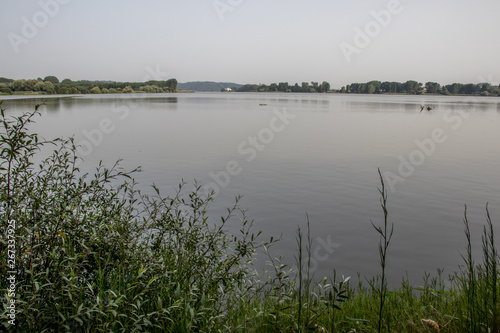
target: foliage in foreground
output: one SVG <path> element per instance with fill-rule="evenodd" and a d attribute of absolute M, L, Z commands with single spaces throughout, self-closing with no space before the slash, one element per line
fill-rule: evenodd
<path fill-rule="evenodd" d="M 0 190 L 0 224 L 4 237 L 11 228 L 8 221 L 15 221 L 15 268 L 9 267 L 5 259 L 11 254 L 7 237 L 0 238 L 0 286 L 2 297 L 1 325 L 11 331 L 34 332 L 68 331 L 75 332 L 331 332 L 433 332 L 432 323 L 439 323 L 441 332 L 497 332 L 499 323 L 498 294 L 498 254 L 495 247 L 494 232 L 488 209 L 483 238 L 483 262 L 477 265 L 473 260 L 467 214 L 464 218 L 467 246 L 463 267 L 446 281 L 440 271 L 435 279 L 426 274 L 423 287 L 414 287 L 405 279 L 399 288 L 388 291 L 384 269 L 390 237 L 387 228 L 387 195 L 382 177 L 381 202 L 384 213 L 384 228 L 374 226 L 380 235 L 382 275 L 366 284 L 351 285 L 348 278 L 338 278 L 335 273 L 316 284 L 310 273 L 312 241 L 309 228 L 305 236 L 299 227 L 297 234 L 297 271 L 291 271 L 281 258 L 272 257 L 269 250 L 275 241 L 263 242 L 251 230 L 251 223 L 236 203 L 217 223 L 210 222 L 206 212 L 213 198 L 201 195 L 199 186 L 186 195 L 182 184 L 174 197 L 164 197 L 155 186 L 155 196 L 144 195 L 134 188 L 133 173 L 121 170 L 117 164 L 109 169 L 100 164 L 93 175 L 82 175 L 76 165 L 75 147 L 71 139 L 43 140 L 27 129 L 38 112 L 8 119 L 2 109 Z M 16 307 L 15 326 L 9 325 L 9 312 L 6 294 L 9 283 L 6 278 L 11 270 L 16 270 Z M 269 258 L 270 270 L 261 277 L 250 268 L 260 247 Z M 52 154 L 41 162 L 33 164 L 42 146 L 54 148 Z M 228 224 L 236 220 L 242 225 L 238 235 L 228 233 Z"/>

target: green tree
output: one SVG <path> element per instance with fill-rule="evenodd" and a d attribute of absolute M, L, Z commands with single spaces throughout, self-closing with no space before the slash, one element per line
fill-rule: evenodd
<path fill-rule="evenodd" d="M 386 81 L 384 82 L 382 82 L 380 88 L 382 93 L 390 93 L 391 91 L 391 86 L 390 82 Z"/>
<path fill-rule="evenodd" d="M 142 87 L 141 86 L 140 90 L 145 92 L 148 93 L 163 93 L 164 91 L 162 88 L 155 85 L 147 85 Z M 168 91 L 168 88 L 167 89 Z"/>
<path fill-rule="evenodd" d="M 26 80 L 22 79 L 20 80 L 15 80 L 9 84 L 9 88 L 14 92 L 15 91 L 26 91 Z"/>
<path fill-rule="evenodd" d="M 445 95 L 450 95 L 450 93 L 447 87 L 448 86 L 443 86 L 441 89 L 440 94 Z"/>
<path fill-rule="evenodd" d="M 168 91 L 173 92 L 175 92 L 177 89 L 178 81 L 175 79 L 170 79 L 166 81 L 166 85 L 168 89 Z"/>
<path fill-rule="evenodd" d="M 127 87 L 123 88 L 122 92 L 128 94 L 130 94 L 134 92 L 131 86 L 125 86 Z"/>
<path fill-rule="evenodd" d="M 310 92 L 310 88 L 308 82 L 302 82 L 301 91 L 305 93 L 308 92 Z"/>
<path fill-rule="evenodd" d="M 350 92 L 353 93 L 361 93 L 360 88 L 361 85 L 358 83 L 352 83 L 350 86 Z"/>
<path fill-rule="evenodd" d="M 64 87 L 60 87 L 57 93 L 60 94 L 70 94 L 71 92 L 70 88 Z"/>
<path fill-rule="evenodd" d="M 403 84 L 405 92 L 409 94 L 421 94 L 423 89 L 422 85 L 423 84 L 416 81 L 410 80 Z"/>
<path fill-rule="evenodd" d="M 94 86 L 96 87 L 91 88 L 89 92 L 91 94 L 101 94 L 101 90 L 98 86 Z"/>
<path fill-rule="evenodd" d="M 39 81 L 32 79 L 28 79 L 30 80 L 26 80 L 26 90 L 29 91 L 34 91 L 34 88 L 37 83 L 39 83 Z"/>
<path fill-rule="evenodd" d="M 379 81 L 371 81 L 367 83 L 366 92 L 366 93 L 371 94 L 377 93 L 378 95 L 381 91 L 380 86 L 381 86 L 381 82 Z"/>
<path fill-rule="evenodd" d="M 489 92 L 491 88 L 491 84 L 489 83 L 484 82 L 479 84 L 478 85 L 478 86 L 480 90 L 480 92 L 488 91 Z"/>
<path fill-rule="evenodd" d="M 330 84 L 328 82 L 324 81 L 323 81 L 321 85 L 321 92 L 326 92 L 330 91 Z"/>
<path fill-rule="evenodd" d="M 268 87 L 264 84 L 260 84 L 258 88 L 258 92 L 266 92 L 268 91 Z"/>
<path fill-rule="evenodd" d="M 54 84 L 59 84 L 59 79 L 57 77 L 53 76 L 47 76 L 42 80 L 45 82 L 50 82 Z"/>
<path fill-rule="evenodd" d="M 393 82 L 385 81 L 380 84 L 380 91 L 383 93 L 395 93 L 402 92 L 403 88 L 402 87 L 402 83 L 398 82 Z"/>
<path fill-rule="evenodd" d="M 489 90 L 490 95 L 496 96 L 500 96 L 500 86 L 491 86 Z"/>
<path fill-rule="evenodd" d="M 426 92 L 430 94 L 434 94 L 439 93 L 441 89 L 441 85 L 439 83 L 433 82 L 426 82 L 425 85 Z"/>
<path fill-rule="evenodd" d="M 463 85 L 459 91 L 460 94 L 471 95 L 475 94 L 476 90 L 476 85 L 471 83 Z M 480 89 L 480 87 L 477 87 L 478 92 Z"/>
<path fill-rule="evenodd" d="M 460 90 L 463 86 L 463 84 L 458 83 L 454 83 L 450 85 L 446 85 L 446 88 L 450 94 L 454 95 L 458 95 L 460 92 Z"/>
<path fill-rule="evenodd" d="M 0 94 L 11 94 L 12 92 L 10 88 L 9 89 L 9 84 L 5 83 L 0 83 Z"/>
<path fill-rule="evenodd" d="M 52 82 L 48 81 L 46 82 L 38 82 L 34 87 L 34 91 L 40 92 L 44 92 L 48 94 L 54 94 L 55 92 L 55 88 Z"/>
<path fill-rule="evenodd" d="M 279 82 L 278 86 L 278 90 L 281 92 L 285 92 L 289 89 L 289 85 L 288 82 Z"/>

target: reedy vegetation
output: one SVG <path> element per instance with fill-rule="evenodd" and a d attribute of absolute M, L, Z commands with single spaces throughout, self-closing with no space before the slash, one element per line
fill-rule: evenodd
<path fill-rule="evenodd" d="M 376 283 L 371 283 L 372 289 L 378 291 L 380 302 L 379 307 L 378 332 L 382 332 L 383 317 L 385 316 L 384 311 L 384 307 L 388 291 L 386 274 L 385 272 L 387 264 L 387 253 L 394 230 L 394 226 L 392 223 L 390 231 L 388 229 L 388 211 L 387 202 L 388 196 L 382 174 L 379 168 L 378 172 L 381 183 L 381 188 L 379 192 L 381 196 L 380 203 L 383 211 L 384 221 L 383 228 L 375 225 L 371 220 L 371 224 L 380 236 L 379 247 L 380 264 L 381 268 L 380 285 L 377 290 Z M 388 319 L 386 324 L 390 332 L 390 322 Z"/>
<path fill-rule="evenodd" d="M 1 110 L 0 221 L 2 235 L 6 235 L 8 220 L 16 220 L 16 327 L 8 325 L 6 298 L 2 299 L 1 325 L 12 331 L 35 332 L 69 331 L 74 332 L 297 332 L 317 331 L 338 332 L 370 332 L 374 331 L 429 332 L 419 320 L 429 318 L 441 324 L 442 332 L 479 332 L 498 331 L 498 254 L 495 247 L 493 225 L 487 206 L 487 222 L 483 236 L 483 262 L 476 266 L 472 259 L 471 237 L 466 211 L 464 219 L 468 246 L 464 259 L 466 264 L 450 277 L 450 286 L 446 288 L 441 270 L 435 278 L 426 273 L 423 286 L 414 288 L 405 278 L 399 288 L 388 291 L 385 274 L 387 249 L 392 233 L 387 230 L 387 198 L 382 177 L 381 201 L 384 212 L 384 227 L 375 227 L 381 236 L 382 275 L 366 284 L 351 285 L 348 278 L 338 279 L 334 269 L 331 277 L 315 283 L 310 271 L 312 241 L 308 217 L 307 236 L 298 227 L 297 240 L 296 271 L 285 265 L 285 258 L 274 257 L 270 251 L 277 240 L 261 241 L 239 205 L 239 199 L 217 223 L 211 222 L 206 212 L 214 197 L 204 197 L 196 183 L 193 191 L 187 193 L 183 182 L 174 197 L 163 197 L 159 188 L 153 186 L 155 194 L 148 196 L 135 189 L 133 173 L 120 169 L 118 162 L 109 169 L 99 163 L 93 175 L 82 174 L 76 165 L 75 145 L 72 139 L 43 140 L 29 130 L 29 124 L 39 115 L 38 111 L 15 118 L 8 118 Z M 3 236 L 0 241 L 0 252 L 2 257 L 0 286 L 3 297 L 7 287 L 7 240 Z M 271 270 L 260 275 L 251 267 L 260 249 L 267 255 Z M 36 156 L 42 148 L 53 148 L 51 155 L 35 165 Z M 242 225 L 238 235 L 228 233 L 228 225 L 236 220 Z"/>

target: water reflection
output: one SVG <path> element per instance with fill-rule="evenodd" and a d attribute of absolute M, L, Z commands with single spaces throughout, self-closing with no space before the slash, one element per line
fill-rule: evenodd
<path fill-rule="evenodd" d="M 151 103 L 178 103 L 178 97 L 163 97 L 159 98 L 149 97 L 144 99 L 146 100 L 144 101 Z"/>
<path fill-rule="evenodd" d="M 75 108 L 77 104 L 78 103 L 77 98 L 62 98 L 60 99 L 61 103 L 61 108 L 64 110 L 69 110 Z"/>
<path fill-rule="evenodd" d="M 49 99 L 44 101 L 42 106 L 41 107 L 42 110 L 45 110 L 52 113 L 57 113 L 61 110 L 62 100 L 61 98 L 57 98 L 53 99 Z M 62 99 L 66 99 L 68 98 L 64 98 Z"/>
<path fill-rule="evenodd" d="M 147 110 L 158 109 L 162 109 L 162 106 L 166 106 L 165 109 L 170 110 L 174 110 L 179 102 L 179 97 L 147 96 L 142 94 L 137 96 L 123 95 L 95 95 L 57 96 L 40 97 L 24 96 L 7 96 L 3 102 L 2 107 L 9 111 L 14 111 L 29 112 L 33 110 L 35 105 L 40 104 L 39 111 L 46 111 L 50 113 L 56 113 L 62 111 L 74 111 L 76 108 L 84 106 L 92 108 L 102 109 L 110 108 L 115 109 L 119 107 L 125 107 L 131 110 L 138 109 L 142 110 L 144 105 L 148 105 Z"/>
<path fill-rule="evenodd" d="M 2 108 L 7 110 L 8 112 L 13 111 L 32 111 L 35 105 L 39 104 L 48 103 L 49 99 L 45 98 L 37 97 L 33 97 L 31 98 L 19 98 L 5 99 L 2 104 Z M 52 100 L 51 104 L 55 103 Z M 57 98 L 50 98 L 53 99 L 59 99 Z"/>

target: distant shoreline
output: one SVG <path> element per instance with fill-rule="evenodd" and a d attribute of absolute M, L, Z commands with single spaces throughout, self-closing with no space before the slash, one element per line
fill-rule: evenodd
<path fill-rule="evenodd" d="M 238 92 L 281 93 L 301 93 L 305 94 L 312 93 L 337 93 L 371 95 L 418 95 L 441 96 L 467 96 L 496 97 L 500 96 L 500 87 L 489 83 L 468 84 L 456 83 L 445 85 L 435 82 L 426 82 L 425 84 L 411 80 L 405 82 L 371 81 L 364 83 L 352 83 L 337 89 L 331 89 L 329 82 L 305 82 L 290 84 L 286 82 L 272 83 L 268 85 L 264 84 L 240 84 L 228 82 L 199 81 L 180 83 L 174 78 L 166 80 L 152 80 L 144 82 L 86 81 L 88 80 L 73 81 L 69 79 L 65 79 L 60 82 L 56 76 L 48 76 L 44 78 L 16 80 L 0 77 L 0 96 L 31 96 L 76 95 L 131 94 L 180 93 L 207 92 L 223 92 L 227 93 Z"/>
<path fill-rule="evenodd" d="M 359 93 L 345 93 L 337 91 L 331 91 L 322 93 L 282 92 L 228 92 L 206 91 L 180 90 L 174 92 L 154 93 L 135 92 L 131 93 L 111 93 L 89 94 L 53 94 L 31 93 L 23 94 L 19 93 L 15 94 L 0 94 L 0 101 L 18 99 L 15 97 L 38 98 L 69 98 L 87 96 L 102 96 L 106 95 L 111 96 L 131 96 L 138 95 L 136 96 L 167 94 L 171 94 L 180 93 L 178 94 L 201 93 L 228 94 L 240 93 L 244 94 L 248 93 L 267 94 L 290 94 L 313 95 L 331 94 L 332 95 L 358 95 L 367 96 L 371 95 L 380 96 L 386 95 L 387 96 L 419 96 L 452 97 L 470 97 L 493 98 L 499 98 L 500 96 L 488 95 L 473 95 L 459 94 L 453 95 L 449 94 L 447 95 L 432 93 L 418 94 L 420 95 L 405 93 L 381 93 L 377 94 Z"/>

